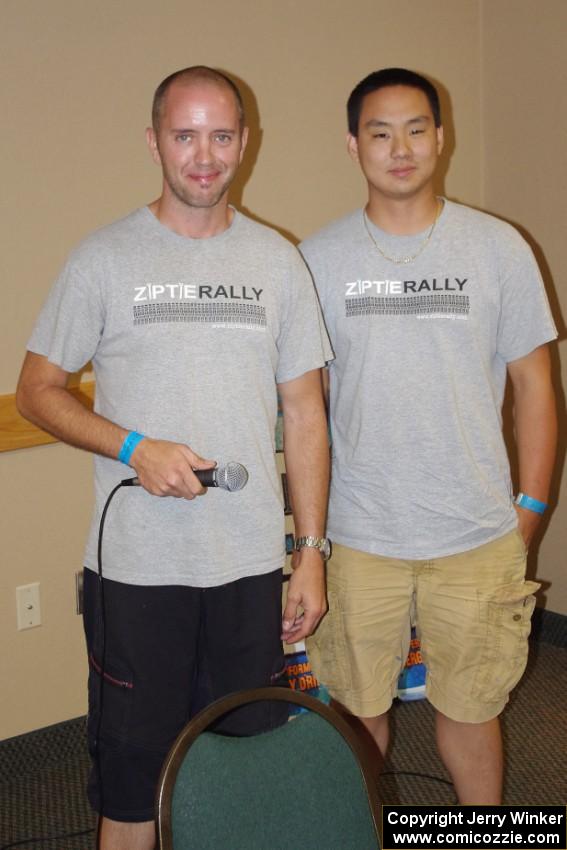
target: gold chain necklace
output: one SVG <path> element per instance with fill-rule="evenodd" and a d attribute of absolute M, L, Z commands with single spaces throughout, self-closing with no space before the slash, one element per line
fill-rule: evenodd
<path fill-rule="evenodd" d="M 435 218 L 428 232 L 415 253 L 409 256 L 401 257 L 392 257 L 385 253 L 376 241 L 370 230 L 368 222 L 368 218 L 365 210 L 363 210 L 363 221 L 365 229 L 368 235 L 375 247 L 383 258 L 395 264 L 408 264 L 414 261 L 424 250 L 431 239 L 443 207 L 443 201 L 437 198 L 437 210 Z"/>

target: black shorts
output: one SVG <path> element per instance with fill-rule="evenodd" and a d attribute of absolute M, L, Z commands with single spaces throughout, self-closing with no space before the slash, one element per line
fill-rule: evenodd
<path fill-rule="evenodd" d="M 281 640 L 282 592 L 282 570 L 264 575 L 244 578 L 221 586 L 206 589 L 180 586 L 136 586 L 103 579 L 105 655 L 101 710 L 102 619 L 98 576 L 87 568 L 84 572 L 84 621 L 89 659 L 89 702 L 88 733 L 89 749 L 93 762 L 88 789 L 89 800 L 97 813 L 125 823 L 153 820 L 156 788 L 162 764 L 174 740 L 192 715 L 217 698 L 240 689 L 285 683 L 285 664 Z M 248 735 L 274 728 L 287 720 L 288 706 L 284 703 L 262 703 L 240 709 L 223 718 L 216 729 L 226 734 Z"/>

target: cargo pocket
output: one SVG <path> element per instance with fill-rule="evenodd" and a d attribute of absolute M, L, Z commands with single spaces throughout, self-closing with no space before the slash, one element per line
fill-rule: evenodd
<path fill-rule="evenodd" d="M 329 609 L 319 625 L 314 635 L 307 639 L 306 644 L 307 655 L 313 671 L 320 683 L 326 686 L 331 690 L 342 691 L 350 690 L 352 686 L 350 671 L 347 655 L 347 647 L 345 637 L 343 616 L 340 604 L 340 596 L 337 592 L 328 590 L 327 596 Z"/>
<path fill-rule="evenodd" d="M 531 581 L 525 581 L 502 587 L 489 598 L 482 597 L 479 593 L 479 610 L 480 620 L 484 627 L 484 646 L 480 647 L 481 657 L 473 690 L 474 695 L 485 702 L 497 702 L 506 697 L 519 680 L 526 666 L 528 651 L 528 641 L 531 625 L 531 618 L 535 604 L 535 593 L 541 585 Z"/>
<path fill-rule="evenodd" d="M 124 741 L 127 737 L 134 695 L 134 683 L 132 673 L 122 665 L 110 659 L 106 661 L 103 671 L 99 660 L 91 653 L 89 657 L 89 688 L 88 731 L 89 740 L 93 740 L 95 736 L 110 737 L 119 741 Z"/>

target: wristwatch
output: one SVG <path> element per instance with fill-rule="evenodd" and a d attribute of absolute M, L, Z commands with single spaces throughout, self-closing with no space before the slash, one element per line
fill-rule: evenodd
<path fill-rule="evenodd" d="M 331 541 L 327 538 L 322 538 L 310 536 L 296 538 L 294 550 L 299 551 L 304 548 L 313 548 L 318 549 L 324 561 L 327 561 L 331 555 Z"/>

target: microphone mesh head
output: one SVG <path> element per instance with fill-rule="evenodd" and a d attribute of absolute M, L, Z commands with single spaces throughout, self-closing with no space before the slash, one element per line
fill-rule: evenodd
<path fill-rule="evenodd" d="M 217 486 L 230 491 L 237 491 L 242 489 L 246 484 L 248 480 L 248 474 L 247 470 L 242 464 L 235 462 L 229 462 L 225 466 L 218 469 L 216 474 Z"/>

